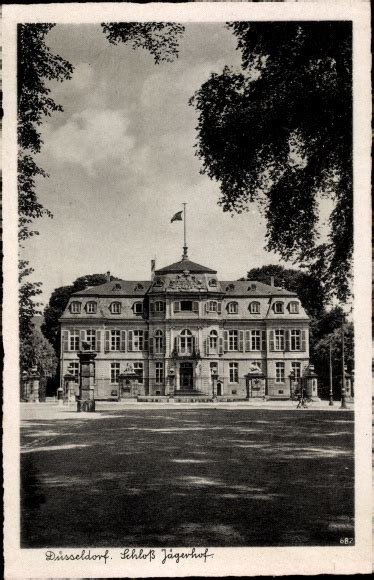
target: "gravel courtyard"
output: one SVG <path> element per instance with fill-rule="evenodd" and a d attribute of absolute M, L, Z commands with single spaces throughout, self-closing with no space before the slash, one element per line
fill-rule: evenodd
<path fill-rule="evenodd" d="M 238 546 L 339 545 L 341 538 L 354 538 L 354 519 L 353 412 L 287 408 L 212 408 L 184 407 L 106 406 L 99 403 L 95 414 L 79 414 L 51 405 L 24 405 L 22 411 L 21 497 L 22 503 L 21 546 L 25 548 L 55 547 L 208 546 Z"/>

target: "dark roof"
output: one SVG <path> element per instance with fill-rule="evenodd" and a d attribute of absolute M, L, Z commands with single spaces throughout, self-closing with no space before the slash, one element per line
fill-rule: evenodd
<path fill-rule="evenodd" d="M 104 284 L 90 287 L 75 293 L 71 296 L 119 296 L 123 295 L 138 296 L 144 296 L 152 283 L 149 281 L 134 281 L 114 280 Z"/>
<path fill-rule="evenodd" d="M 217 271 L 206 267 L 191 261 L 188 259 L 181 259 L 181 260 L 163 268 L 156 270 L 155 273 L 157 275 L 161 274 L 176 273 L 183 272 L 187 270 L 192 273 L 201 273 L 216 274 Z"/>
<path fill-rule="evenodd" d="M 224 292 L 229 296 L 256 295 L 262 296 L 266 295 L 273 296 L 297 296 L 297 294 L 284 289 L 269 285 L 256 281 L 237 281 L 220 281 L 221 289 Z"/>

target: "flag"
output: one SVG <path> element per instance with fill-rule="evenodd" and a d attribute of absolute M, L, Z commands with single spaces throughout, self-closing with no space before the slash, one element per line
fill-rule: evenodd
<path fill-rule="evenodd" d="M 173 217 L 171 219 L 171 223 L 175 221 L 183 221 L 182 215 L 183 213 L 183 211 L 180 211 L 173 215 Z"/>

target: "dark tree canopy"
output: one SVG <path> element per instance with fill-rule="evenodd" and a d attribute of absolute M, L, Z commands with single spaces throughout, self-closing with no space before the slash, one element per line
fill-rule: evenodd
<path fill-rule="evenodd" d="M 324 312 L 325 298 L 323 288 L 318 278 L 309 273 L 294 269 L 287 269 L 279 265 L 269 265 L 256 268 L 252 268 L 247 275 L 247 280 L 256 280 L 270 285 L 270 278 L 274 277 L 274 285 L 296 293 L 300 299 L 302 304 L 309 316 L 315 317 L 320 315 Z"/>
<path fill-rule="evenodd" d="M 117 22 L 105 23 L 101 25 L 104 33 L 111 44 L 128 43 L 133 49 L 142 48 L 148 50 L 153 57 L 156 64 L 163 61 L 172 62 L 178 55 L 178 48 L 179 40 L 184 31 L 184 26 L 176 23 L 156 22 Z"/>
<path fill-rule="evenodd" d="M 242 56 L 242 73 L 225 67 L 222 74 L 212 74 L 190 100 L 198 112 L 198 133 L 197 154 L 202 161 L 202 171 L 220 183 L 221 197 L 219 202 L 224 211 L 240 213 L 248 209 L 250 202 L 256 202 L 267 220 L 267 249 L 279 252 L 283 259 L 299 261 L 319 277 L 327 292 L 335 293 L 339 299 L 346 300 L 349 294 L 353 236 L 351 47 L 351 22 L 236 22 L 227 24 L 237 39 Z M 319 200 L 320 195 L 334 199 L 334 208 L 329 219 L 331 230 L 327 241 L 322 243 L 318 236 Z"/>

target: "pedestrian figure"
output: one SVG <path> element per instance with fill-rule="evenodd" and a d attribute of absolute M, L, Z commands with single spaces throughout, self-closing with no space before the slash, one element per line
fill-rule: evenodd
<path fill-rule="evenodd" d="M 304 392 L 302 388 L 301 387 L 300 393 L 298 399 L 299 397 L 299 403 L 298 401 L 297 409 L 300 408 L 308 408 L 305 401 L 304 396 Z"/>

